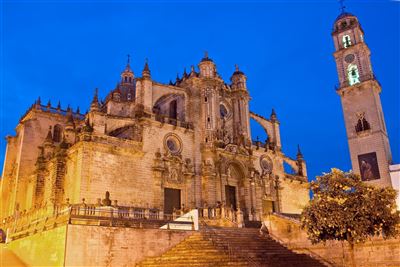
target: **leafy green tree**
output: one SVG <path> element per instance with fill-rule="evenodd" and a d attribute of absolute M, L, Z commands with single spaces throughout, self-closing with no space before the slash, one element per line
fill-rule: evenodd
<path fill-rule="evenodd" d="M 338 169 L 332 169 L 331 172 L 317 177 L 316 181 L 311 183 L 311 189 L 314 195 L 313 199 L 309 203 L 302 212 L 301 221 L 302 228 L 306 230 L 309 238 L 313 244 L 330 240 L 348 241 L 350 247 L 351 259 L 354 266 L 354 244 L 366 241 L 369 237 L 381 235 L 385 239 L 397 236 L 399 232 L 400 214 L 396 209 L 395 198 L 396 200 L 396 191 L 391 188 L 384 188 L 372 186 L 362 182 L 359 175 L 350 172 L 346 173 Z"/>

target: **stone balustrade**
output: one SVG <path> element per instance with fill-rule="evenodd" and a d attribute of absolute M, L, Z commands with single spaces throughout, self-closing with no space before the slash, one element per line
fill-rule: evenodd
<path fill-rule="evenodd" d="M 75 204 L 70 206 L 70 213 L 72 217 L 86 216 L 87 217 L 105 217 L 127 219 L 138 219 L 161 220 L 166 220 L 176 218 L 173 214 L 169 215 L 166 214 L 161 210 L 153 208 L 129 207 L 127 206 L 103 206 L 95 204 Z"/>
<path fill-rule="evenodd" d="M 224 219 L 229 221 L 233 223 L 239 227 L 244 227 L 244 219 L 243 212 L 240 208 L 236 210 L 232 208 L 228 208 L 223 206 L 219 207 L 208 207 L 200 208 L 199 210 L 199 214 L 200 218 L 207 219 L 215 220 Z"/>
<path fill-rule="evenodd" d="M 79 204 L 74 204 L 50 205 L 32 209 L 28 211 L 16 212 L 15 215 L 3 219 L 0 223 L 0 228 L 3 234 L 6 233 L 8 240 L 17 239 L 32 234 L 50 229 L 62 224 L 106 225 L 119 227 L 158 228 L 166 223 L 174 221 L 183 216 L 183 211 L 179 210 L 175 210 L 173 214 L 164 214 L 163 210 L 155 208 L 131 207 L 127 206 L 92 204 L 86 204 L 84 201 Z M 194 220 L 185 220 L 178 222 L 173 223 L 192 226 Z"/>
<path fill-rule="evenodd" d="M 164 123 L 180 127 L 193 130 L 194 128 L 193 124 L 190 122 L 188 122 L 171 118 L 162 114 L 156 114 L 151 116 L 151 118 L 162 123 Z"/>

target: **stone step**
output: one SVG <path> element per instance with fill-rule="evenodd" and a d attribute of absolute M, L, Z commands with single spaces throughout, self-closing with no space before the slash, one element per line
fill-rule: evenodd
<path fill-rule="evenodd" d="M 149 257 L 136 266 L 145 267 L 161 266 L 166 267 L 178 267 L 182 266 L 189 267 L 195 267 L 199 266 L 203 267 L 236 266 L 253 266 L 248 262 L 247 257 L 260 266 L 271 267 L 319 267 L 323 266 L 321 263 L 305 254 L 297 254 L 288 249 L 269 237 L 259 237 L 259 229 L 213 227 L 212 230 L 203 227 L 200 231 L 195 233 L 162 255 L 157 257 Z M 230 258 L 227 248 L 229 246 L 233 251 L 235 256 Z"/>
<path fill-rule="evenodd" d="M 250 265 L 246 263 L 230 262 L 222 262 L 214 263 L 216 262 L 200 263 L 190 263 L 190 266 L 187 262 L 183 262 L 181 263 L 150 263 L 140 264 L 136 266 L 139 267 L 161 267 L 159 266 L 166 267 L 216 267 L 232 267 L 230 266 L 239 267 L 250 267 Z"/>

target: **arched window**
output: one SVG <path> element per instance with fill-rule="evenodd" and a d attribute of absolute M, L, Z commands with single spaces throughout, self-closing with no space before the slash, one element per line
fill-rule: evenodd
<path fill-rule="evenodd" d="M 357 83 L 360 83 L 359 74 L 358 70 L 357 65 L 351 64 L 349 64 L 347 68 L 347 73 L 349 85 L 353 85 Z"/>
<path fill-rule="evenodd" d="M 221 119 L 223 119 L 228 115 L 228 111 L 225 105 L 221 104 L 220 105 L 220 115 Z"/>
<path fill-rule="evenodd" d="M 370 125 L 366 119 L 365 117 L 365 113 L 360 113 L 356 115 L 358 116 L 357 125 L 356 123 L 355 129 L 357 133 L 360 132 L 368 130 L 370 130 Z"/>
<path fill-rule="evenodd" d="M 169 107 L 170 108 L 169 111 L 169 117 L 173 119 L 177 119 L 177 100 L 174 100 L 170 102 Z"/>
<path fill-rule="evenodd" d="M 56 142 L 61 142 L 62 138 L 62 126 L 58 124 L 53 127 L 53 141 Z"/>
<path fill-rule="evenodd" d="M 342 38 L 343 47 L 346 48 L 352 45 L 351 42 L 350 36 L 348 35 L 344 35 Z"/>

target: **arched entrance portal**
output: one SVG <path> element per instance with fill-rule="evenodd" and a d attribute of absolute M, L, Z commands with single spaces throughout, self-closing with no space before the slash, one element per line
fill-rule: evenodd
<path fill-rule="evenodd" d="M 244 197 L 242 193 L 243 189 L 243 182 L 245 178 L 244 172 L 239 164 L 235 162 L 232 162 L 228 164 L 226 172 L 226 182 L 224 186 L 224 191 L 225 202 L 226 206 L 235 209 L 239 208 L 243 209 L 244 207 L 245 201 Z"/>

